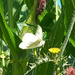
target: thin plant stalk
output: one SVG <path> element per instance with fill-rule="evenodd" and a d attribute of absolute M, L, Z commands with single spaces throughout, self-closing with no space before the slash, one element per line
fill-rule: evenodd
<path fill-rule="evenodd" d="M 12 0 L 7 0 L 8 4 L 8 13 L 9 21 L 9 25 L 13 30 L 13 19 L 12 8 L 13 7 L 12 4 Z"/>
<path fill-rule="evenodd" d="M 55 8 L 56 18 L 56 22 L 58 19 L 58 11 L 57 0 L 55 0 Z M 56 74 L 56 63 L 54 66 L 53 75 Z"/>
<path fill-rule="evenodd" d="M 57 0 L 55 0 L 55 5 L 56 9 L 55 7 L 56 17 L 56 22 L 58 19 L 58 11 Z"/>
<path fill-rule="evenodd" d="M 1 46 L 2 58 L 2 65 L 3 71 L 3 75 L 5 75 L 5 68 L 4 70 L 5 66 L 5 58 L 3 48 L 3 42 L 1 38 Z"/>
<path fill-rule="evenodd" d="M 34 58 L 38 57 L 37 56 L 37 52 L 35 47 L 34 49 Z"/>

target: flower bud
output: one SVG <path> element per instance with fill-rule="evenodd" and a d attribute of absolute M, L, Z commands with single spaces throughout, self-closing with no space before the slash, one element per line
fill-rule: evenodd
<path fill-rule="evenodd" d="M 40 0 L 38 1 L 37 12 L 37 16 L 42 13 L 42 12 L 46 6 L 46 0 Z"/>

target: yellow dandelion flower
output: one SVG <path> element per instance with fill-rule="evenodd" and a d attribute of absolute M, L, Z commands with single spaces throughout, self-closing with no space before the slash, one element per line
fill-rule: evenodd
<path fill-rule="evenodd" d="M 54 54 L 56 54 L 61 51 L 60 50 L 59 48 L 50 48 L 49 51 Z"/>

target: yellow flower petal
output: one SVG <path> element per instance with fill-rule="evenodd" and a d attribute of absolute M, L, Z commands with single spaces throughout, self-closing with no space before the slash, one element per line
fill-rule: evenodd
<path fill-rule="evenodd" d="M 50 48 L 49 51 L 54 54 L 56 54 L 61 51 L 60 50 L 59 48 Z"/>

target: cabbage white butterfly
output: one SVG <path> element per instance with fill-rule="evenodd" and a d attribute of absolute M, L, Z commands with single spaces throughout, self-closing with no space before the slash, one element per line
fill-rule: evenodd
<path fill-rule="evenodd" d="M 23 36 L 22 41 L 19 45 L 20 48 L 25 49 L 31 49 L 36 47 L 40 47 L 40 46 L 44 45 L 45 41 L 42 40 L 43 36 L 42 28 L 38 25 L 37 28 L 36 34 L 35 35 L 31 33 L 27 33 Z"/>

